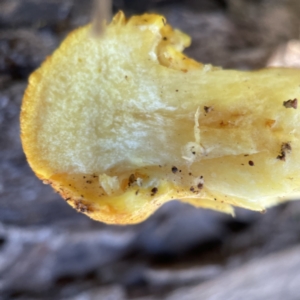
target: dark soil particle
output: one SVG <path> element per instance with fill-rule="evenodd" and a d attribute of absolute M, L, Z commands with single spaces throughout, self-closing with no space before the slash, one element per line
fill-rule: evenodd
<path fill-rule="evenodd" d="M 213 109 L 211 106 L 204 106 L 204 111 L 207 113 L 211 112 Z"/>
<path fill-rule="evenodd" d="M 283 102 L 283 106 L 286 108 L 290 108 L 297 109 L 298 101 L 296 98 L 292 100 L 291 99 Z"/>
<path fill-rule="evenodd" d="M 174 174 L 177 173 L 178 169 L 177 167 L 173 166 L 172 169 L 172 171 Z"/>
<path fill-rule="evenodd" d="M 153 188 L 152 188 L 151 192 L 151 196 L 154 196 L 158 191 L 159 190 L 155 187 Z"/>
<path fill-rule="evenodd" d="M 284 161 L 286 160 L 286 155 L 292 151 L 292 147 L 291 147 L 290 143 L 282 143 L 281 148 L 280 156 L 279 154 L 277 157 L 277 159 Z"/>
<path fill-rule="evenodd" d="M 197 185 L 198 189 L 202 189 L 203 188 L 203 184 L 201 183 L 200 183 Z"/>

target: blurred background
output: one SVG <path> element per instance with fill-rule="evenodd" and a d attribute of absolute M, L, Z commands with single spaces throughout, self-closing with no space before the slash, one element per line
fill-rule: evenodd
<path fill-rule="evenodd" d="M 174 201 L 165 205 L 145 222 L 132 226 L 112 226 L 93 221 L 72 209 L 48 186 L 43 185 L 34 175 L 27 164 L 19 138 L 19 115 L 22 96 L 30 73 L 54 50 L 71 30 L 91 21 L 93 1 L 69 0 L 0 0 L 0 299 L 37 300 L 42 299 L 73 300 L 160 300 L 197 300 L 201 299 L 219 300 L 262 299 L 283 300 L 300 299 L 300 202 L 295 201 L 269 209 L 263 214 L 237 209 L 235 218 L 211 211 L 199 209 Z M 111 11 L 124 10 L 127 16 L 148 11 L 157 12 L 166 16 L 168 22 L 192 36 L 193 44 L 185 53 L 200 61 L 224 67 L 244 70 L 261 68 L 267 65 L 300 67 L 299 33 L 300 29 L 300 0 L 292 0 L 116 0 L 111 2 Z"/>

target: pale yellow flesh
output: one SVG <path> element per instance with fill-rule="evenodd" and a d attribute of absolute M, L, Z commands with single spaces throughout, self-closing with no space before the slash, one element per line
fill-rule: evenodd
<path fill-rule="evenodd" d="M 207 208 L 233 213 L 231 204 L 255 210 L 262 210 L 287 198 L 295 198 L 300 192 L 300 146 L 298 129 L 300 125 L 300 115 L 297 109 L 283 107 L 283 101 L 300 97 L 300 71 L 289 69 L 269 69 L 253 72 L 223 70 L 198 63 L 182 55 L 179 51 L 189 44 L 189 37 L 177 31 L 171 31 L 161 16 L 145 15 L 125 21 L 124 15 L 118 14 L 101 39 L 92 38 L 89 25 L 73 32 L 56 52 L 32 75 L 24 99 L 21 118 L 23 146 L 32 168 L 41 179 L 48 180 L 74 207 L 95 219 L 111 223 L 133 223 L 143 220 L 167 200 L 177 199 Z M 285 161 L 277 158 L 284 142 L 292 146 L 292 151 L 287 153 Z"/>

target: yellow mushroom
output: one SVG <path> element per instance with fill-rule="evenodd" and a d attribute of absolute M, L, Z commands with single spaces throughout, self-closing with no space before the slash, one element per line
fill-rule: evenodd
<path fill-rule="evenodd" d="M 260 211 L 283 200 L 296 198 L 300 193 L 300 150 L 299 133 L 300 115 L 297 109 L 297 99 L 300 95 L 300 70 L 273 68 L 250 72 L 227 70 L 199 63 L 181 53 L 190 43 L 190 38 L 178 30 L 172 29 L 163 16 L 148 14 L 132 17 L 128 21 L 120 11 L 99 39 L 93 37 L 90 24 L 71 33 L 57 50 L 32 74 L 23 100 L 21 116 L 21 136 L 24 150 L 30 165 L 38 177 L 51 185 L 70 205 L 94 219 L 109 223 L 125 224 L 141 222 L 167 201 L 177 199 L 200 207 L 213 209 L 233 214 L 233 205 Z"/>

